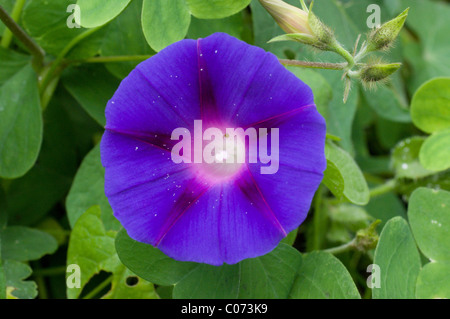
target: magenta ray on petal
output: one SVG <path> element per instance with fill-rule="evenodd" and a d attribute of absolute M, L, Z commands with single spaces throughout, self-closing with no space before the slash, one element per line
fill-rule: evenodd
<path fill-rule="evenodd" d="M 107 125 L 101 144 L 102 163 L 105 168 L 105 193 L 116 217 L 133 239 L 153 245 L 174 259 L 218 265 L 236 263 L 244 259 L 257 257 L 272 251 L 283 237 L 301 224 L 306 217 L 314 194 L 323 177 L 326 166 L 324 151 L 326 127 L 324 119 L 316 110 L 311 89 L 279 63 L 276 56 L 225 34 L 218 33 L 201 40 L 182 40 L 166 48 L 153 57 L 137 66 L 121 84 L 107 106 L 106 113 Z M 194 149 L 194 122 L 202 119 L 201 136 L 208 128 L 216 128 L 223 131 L 227 128 L 254 129 L 258 136 L 257 163 L 249 162 L 249 155 L 245 154 L 246 163 L 227 164 L 223 158 L 232 154 L 241 154 L 249 150 L 249 140 L 241 140 L 231 152 L 213 153 L 223 159 L 213 164 L 186 161 L 192 154 L 183 154 L 183 161 L 177 164 L 172 160 L 173 148 L 180 141 L 170 139 L 174 130 L 189 131 L 191 140 L 187 142 Z M 275 163 L 275 170 L 269 174 L 262 174 L 262 168 Z M 278 142 L 279 148 L 278 157 L 268 157 Z M 260 143 L 263 135 L 268 139 L 265 147 Z M 208 142 L 200 141 L 201 153 Z"/>
<path fill-rule="evenodd" d="M 242 192 L 246 198 L 250 201 L 250 203 L 256 207 L 261 214 L 271 222 L 275 228 L 279 230 L 280 233 L 284 238 L 287 234 L 285 230 L 271 208 L 252 175 L 252 174 L 247 168 L 242 174 L 235 182 L 237 186 Z"/>
<path fill-rule="evenodd" d="M 196 201 L 212 186 L 204 181 L 199 180 L 198 178 L 194 178 L 187 183 L 187 187 L 183 191 L 178 197 L 176 201 L 173 205 L 169 216 L 162 227 L 157 237 L 156 245 L 157 247 L 171 229 L 191 206 L 195 205 Z"/>
<path fill-rule="evenodd" d="M 199 82 L 200 108 L 201 118 L 206 126 L 221 125 L 213 89 L 212 88 L 207 65 L 203 56 L 202 49 L 202 39 L 198 39 L 197 42 L 198 67 L 199 73 Z"/>

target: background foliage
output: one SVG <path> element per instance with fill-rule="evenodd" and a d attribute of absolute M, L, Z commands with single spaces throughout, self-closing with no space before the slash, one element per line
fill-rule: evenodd
<path fill-rule="evenodd" d="M 0 298 L 385 298 L 450 298 L 450 41 L 450 7 L 447 1 L 417 0 L 318 0 L 314 7 L 316 15 L 333 28 L 340 42 L 350 50 L 358 34 L 368 33 L 366 6 L 376 2 L 382 9 L 382 21 L 388 21 L 410 6 L 408 19 L 396 45 L 386 56 L 404 64 L 388 83 L 375 90 L 365 90 L 355 84 L 345 105 L 342 101 L 343 84 L 338 71 L 289 68 L 312 88 L 318 108 L 327 121 L 328 133 L 337 137 L 327 141 L 326 153 L 328 165 L 323 182 L 316 195 L 308 219 L 268 255 L 220 267 L 174 261 L 151 246 L 132 241 L 114 217 L 103 190 L 104 181 L 98 144 L 105 124 L 104 107 L 121 81 L 138 63 L 184 37 L 196 39 L 217 32 L 224 32 L 272 52 L 280 58 L 334 62 L 342 62 L 336 54 L 315 52 L 295 42 L 266 43 L 272 38 L 283 33 L 257 0 L 79 0 L 82 28 L 68 28 L 66 22 L 70 14 L 65 9 L 76 0 L 0 0 L 1 4 L 46 53 L 43 63 L 32 59 L 29 50 L 0 23 L 1 44 L 0 49 Z M 82 271 L 81 289 L 65 288 L 66 265 L 78 264 Z M 380 265 L 381 288 L 367 288 L 368 264 Z M 370 225 L 378 219 L 379 244 L 366 241 L 378 239 Z M 298 0 L 288 0 L 292 4 L 299 6 Z"/>

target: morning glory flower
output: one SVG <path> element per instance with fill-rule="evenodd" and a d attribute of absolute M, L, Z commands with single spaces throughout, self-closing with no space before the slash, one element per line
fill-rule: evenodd
<path fill-rule="evenodd" d="M 105 192 L 115 216 L 121 223 L 131 238 L 157 247 L 168 256 L 181 261 L 190 261 L 215 265 L 230 264 L 269 253 L 291 231 L 298 227 L 306 217 L 314 194 L 323 177 L 326 166 L 324 147 L 326 128 L 324 119 L 316 110 L 311 89 L 280 64 L 276 56 L 225 34 L 217 33 L 203 39 L 178 41 L 137 66 L 122 82 L 106 108 L 106 129 L 101 144 L 102 163 L 105 168 Z"/>

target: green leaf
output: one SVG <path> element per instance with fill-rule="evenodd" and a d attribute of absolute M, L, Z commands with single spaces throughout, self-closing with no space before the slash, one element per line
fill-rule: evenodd
<path fill-rule="evenodd" d="M 173 299 L 237 299 L 239 292 L 239 265 L 224 265 L 219 267 L 203 264 L 198 264 L 196 268 L 175 285 L 173 292 Z"/>
<path fill-rule="evenodd" d="M 154 285 L 138 277 L 124 266 L 122 266 L 114 272 L 110 291 L 106 295 L 101 298 L 103 299 L 158 299 L 158 295 L 155 290 Z M 129 284 L 127 281 L 130 279 L 138 280 L 136 284 Z"/>
<path fill-rule="evenodd" d="M 187 33 L 191 19 L 190 13 L 185 1 L 173 0 L 144 0 L 142 11 L 142 26 L 145 37 L 150 46 L 157 52 L 163 49 L 173 43 L 183 39 Z"/>
<path fill-rule="evenodd" d="M 404 140 L 398 143 L 395 147 L 392 152 L 392 164 L 394 168 L 395 172 L 396 178 L 419 178 L 427 176 L 433 174 L 433 172 L 424 168 L 419 161 L 419 153 L 424 142 L 426 138 L 422 137 L 412 137 Z"/>
<path fill-rule="evenodd" d="M 411 117 L 408 108 L 404 105 L 402 103 L 399 96 L 395 92 L 392 88 L 383 85 L 379 87 L 375 90 L 364 90 L 362 91 L 365 97 L 367 104 L 381 117 L 394 122 L 407 123 L 411 122 Z"/>
<path fill-rule="evenodd" d="M 297 271 L 300 267 L 302 263 L 302 256 L 296 249 L 286 245 L 282 244 L 270 253 L 262 257 L 244 260 L 240 264 L 241 279 L 239 293 L 239 299 L 284 299 L 288 298 L 290 292 L 295 279 Z"/>
<path fill-rule="evenodd" d="M 297 277 L 291 290 L 289 298 L 294 299 L 360 299 L 359 293 L 350 275 L 345 267 L 337 258 L 330 254 L 322 251 L 318 251 L 304 255 L 302 264 L 298 272 Z"/>
<path fill-rule="evenodd" d="M 100 54 L 105 57 L 110 56 L 148 55 L 154 54 L 154 52 L 147 43 L 142 30 L 141 20 L 142 4 L 142 0 L 133 0 L 130 4 L 122 13 L 107 26 Z M 121 79 L 125 78 L 137 65 L 140 61 L 135 61 L 131 62 L 127 62 L 109 63 L 105 64 L 106 68 L 117 77 Z"/>
<path fill-rule="evenodd" d="M 61 246 L 65 244 L 67 240 L 68 235 L 67 232 L 55 218 L 51 217 L 48 217 L 45 219 L 36 226 L 38 230 L 44 231 L 54 237 L 54 238 L 57 242 L 58 246 Z"/>
<path fill-rule="evenodd" d="M 450 73 L 450 46 L 448 46 L 448 36 L 450 32 L 450 24 L 448 18 L 450 14 L 450 9 L 448 5 L 443 2 L 435 1 L 413 0 L 402 0 L 400 11 L 405 8 L 410 7 L 406 24 L 415 34 L 419 38 L 419 42 L 415 39 L 410 40 L 406 45 L 403 56 L 407 59 L 412 68 L 412 72 L 408 77 L 408 85 L 411 95 L 421 85 L 426 81 L 439 76 L 448 76 Z"/>
<path fill-rule="evenodd" d="M 25 174 L 34 164 L 38 156 L 42 139 L 42 118 L 37 81 L 37 77 L 30 65 L 27 65 L 7 81 L 0 88 L 0 177 L 9 178 L 16 178 Z M 27 95 L 22 93 L 27 91 Z"/>
<path fill-rule="evenodd" d="M 2 71 L 0 74 L 0 86 L 2 86 L 6 81 L 12 77 L 29 63 L 31 59 L 31 57 L 14 51 L 5 49 L 2 47 L 0 47 L 0 68 Z"/>
<path fill-rule="evenodd" d="M 328 165 L 324 175 L 323 182 L 338 199 L 345 198 L 351 202 L 358 205 L 364 205 L 368 203 L 369 199 L 369 190 L 367 184 L 361 171 L 351 156 L 346 152 L 332 143 L 328 141 L 325 146 L 325 153 Z"/>
<path fill-rule="evenodd" d="M 113 212 L 104 193 L 104 169 L 101 163 L 100 156 L 100 146 L 98 145 L 91 150 L 91 151 L 84 159 L 76 175 L 73 183 L 66 200 L 66 206 L 69 222 L 72 228 L 73 228 L 81 215 L 92 206 L 99 205 L 101 209 L 101 217 L 104 225 L 108 230 L 112 229 L 117 230 L 120 228 L 120 224 L 113 215 Z"/>
<path fill-rule="evenodd" d="M 1 255 L 4 261 L 5 260 L 9 259 L 17 261 L 23 261 L 36 260 L 47 254 L 51 254 L 57 250 L 57 242 L 52 236 L 44 232 L 38 230 L 20 226 L 9 226 L 1 234 Z"/>
<path fill-rule="evenodd" d="M 88 65 L 77 68 L 73 68 L 69 70 L 63 75 L 62 80 L 65 87 L 80 104 L 92 118 L 94 118 L 103 128 L 106 124 L 105 113 L 105 108 L 108 101 L 111 98 L 118 87 L 120 82 L 119 80 L 110 76 L 103 66 Z"/>
<path fill-rule="evenodd" d="M 199 265 L 195 263 L 177 261 L 168 257 L 158 249 L 146 244 L 135 241 L 129 237 L 123 228 L 118 234 L 116 238 L 116 249 L 120 259 L 124 265 L 137 275 L 149 281 L 159 285 L 166 286 L 172 285 L 178 282 L 188 273 L 194 270 Z"/>
<path fill-rule="evenodd" d="M 398 196 L 393 193 L 387 193 L 382 195 L 372 198 L 371 199 L 367 206 L 365 206 L 366 211 L 373 217 L 382 221 L 380 225 L 379 229 L 383 228 L 388 220 L 396 216 L 400 216 L 406 219 L 406 211 L 403 203 Z"/>
<path fill-rule="evenodd" d="M 395 217 L 387 222 L 381 233 L 378 245 L 375 252 L 374 263 L 380 267 L 380 288 L 374 287 L 372 293 L 374 299 L 413 299 L 415 296 L 415 285 L 421 266 L 420 257 L 408 224 L 402 217 Z"/>
<path fill-rule="evenodd" d="M 419 247 L 424 255 L 433 261 L 443 261 L 450 262 L 450 241 L 447 239 L 450 232 L 450 192 L 439 190 L 433 190 L 425 188 L 419 188 L 412 193 L 410 198 L 408 212 L 409 219 L 414 236 Z"/>
<path fill-rule="evenodd" d="M 248 259 L 234 265 L 224 265 L 219 267 L 189 262 L 181 262 L 170 258 L 153 246 L 135 241 L 128 236 L 125 230 L 121 230 L 116 237 L 116 249 L 122 263 L 133 272 L 144 279 L 163 286 L 175 285 L 173 292 L 173 298 L 286 298 L 292 286 L 296 271 L 301 263 L 301 256 L 297 250 L 285 244 L 281 244 L 267 255 L 252 259 Z"/>
<path fill-rule="evenodd" d="M 420 150 L 419 159 L 424 168 L 433 171 L 441 171 L 445 170 L 450 167 L 450 129 L 433 133 L 423 144 Z"/>
<path fill-rule="evenodd" d="M 418 277 L 417 281 L 416 294 L 416 298 L 421 299 L 450 299 L 450 264 L 446 263 L 436 262 L 437 263 L 432 262 L 424 266 Z"/>
<path fill-rule="evenodd" d="M 9 295 L 8 298 L 31 299 L 35 298 L 38 294 L 37 289 L 37 284 L 33 281 L 23 281 L 27 278 L 32 274 L 32 269 L 27 265 L 23 263 L 11 260 L 5 260 L 4 265 L 7 291 Z"/>
<path fill-rule="evenodd" d="M 249 5 L 252 0 L 210 0 L 206 1 L 202 0 L 186 0 L 190 10 L 195 17 L 203 19 L 218 19 L 227 17 L 232 15 L 240 11 Z"/>
<path fill-rule="evenodd" d="M 67 255 L 67 265 L 75 264 L 79 266 L 81 271 L 81 288 L 67 288 L 67 297 L 71 299 L 78 297 L 84 287 L 91 277 L 103 270 L 111 272 L 116 271 L 121 264 L 115 251 L 114 244 L 115 232 L 111 231 L 106 231 L 101 220 L 101 212 L 99 206 L 94 206 L 86 211 L 77 221 L 71 233 Z"/>
<path fill-rule="evenodd" d="M 194 17 L 191 17 L 191 23 L 188 30 L 187 37 L 192 39 L 205 38 L 214 33 L 219 32 L 226 33 L 230 35 L 239 39 L 243 40 L 243 34 L 245 27 L 243 15 L 239 13 L 229 17 L 221 19 L 198 19 Z"/>
<path fill-rule="evenodd" d="M 22 18 L 22 22 L 26 30 L 46 52 L 56 56 L 77 36 L 86 31 L 80 28 L 68 28 L 67 21 L 72 13 L 67 12 L 67 7 L 75 2 L 72 0 L 60 0 L 56 1 L 40 0 L 29 0 L 23 8 Z M 89 57 L 94 55 L 99 51 L 101 36 L 94 35 L 80 42 L 70 55 L 79 58 Z M 85 15 L 85 11 L 81 8 L 81 19 Z"/>
<path fill-rule="evenodd" d="M 54 97 L 47 108 L 44 114 L 44 136 L 40 153 L 36 165 L 24 176 L 12 181 L 7 190 L 7 210 L 10 224 L 28 225 L 32 225 L 39 221 L 61 200 L 66 196 L 71 184 L 78 165 L 77 153 L 75 147 L 75 136 L 69 116 L 62 105 L 67 103 L 67 94 L 64 99 Z"/>
<path fill-rule="evenodd" d="M 450 78 L 436 78 L 425 83 L 417 90 L 413 97 L 411 104 L 411 116 L 414 124 L 424 132 L 431 133 L 449 128 L 450 128 Z"/>
<path fill-rule="evenodd" d="M 416 298 L 450 298 L 450 244 L 448 240 L 448 235 L 450 231 L 450 192 L 439 190 L 433 190 L 426 188 L 418 188 L 412 194 L 410 198 L 408 212 L 410 222 L 414 236 L 419 247 L 422 252 L 431 262 L 425 265 L 421 271 L 417 280 L 416 293 Z"/>
<path fill-rule="evenodd" d="M 116 232 L 106 230 L 100 217 L 101 213 L 99 206 L 93 206 L 84 213 L 78 220 L 71 234 L 67 258 L 67 265 L 74 264 L 80 266 L 81 276 L 81 281 L 80 288 L 67 288 L 67 294 L 68 298 L 77 298 L 87 283 L 93 276 L 101 271 L 112 272 L 112 276 L 111 289 L 101 298 L 108 299 L 157 299 L 158 297 L 153 284 L 138 277 L 121 263 L 117 255 L 114 245 Z"/>
<path fill-rule="evenodd" d="M 78 0 L 77 3 L 80 7 L 81 15 L 81 26 L 88 28 L 92 28 L 100 26 L 105 24 L 113 19 L 121 13 L 127 6 L 131 0 L 116 0 L 112 1 L 108 0 Z"/>
<path fill-rule="evenodd" d="M 297 237 L 298 233 L 298 228 L 297 228 L 290 232 L 289 232 L 287 236 L 281 240 L 281 244 L 282 243 L 292 246 L 294 243 Z"/>
<path fill-rule="evenodd" d="M 5 299 L 6 299 L 6 280 L 4 268 L 4 262 L 2 259 L 2 253 L 1 249 L 2 245 L 1 233 L 3 230 L 4 225 L 3 224 L 4 220 L 3 219 L 7 216 L 1 211 L 0 212 L 0 300 Z M 0 186 L 0 200 L 3 200 L 2 188 Z M 2 211 L 2 207 L 0 207 L 0 211 L 1 209 Z"/>
<path fill-rule="evenodd" d="M 330 221 L 330 227 L 326 234 L 326 238 L 331 242 L 338 244 L 342 244 L 347 243 L 353 239 L 358 231 L 365 229 L 374 221 L 374 218 L 367 213 L 363 208 L 347 203 L 343 203 L 338 205 L 328 205 L 327 209 L 328 211 L 328 216 L 326 216 Z"/>

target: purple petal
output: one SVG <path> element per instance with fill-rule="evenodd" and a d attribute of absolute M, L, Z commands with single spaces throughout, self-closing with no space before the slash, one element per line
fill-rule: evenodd
<path fill-rule="evenodd" d="M 279 127 L 279 170 L 274 174 L 261 174 L 260 168 L 270 164 L 248 164 L 249 169 L 262 194 L 285 230 L 289 232 L 298 227 L 306 217 L 313 197 L 323 177 L 323 173 L 326 168 L 326 161 L 324 153 L 324 145 L 326 132 L 324 119 L 316 110 L 314 106 L 309 106 L 289 118 L 278 122 L 274 119 L 259 123 L 256 127 Z M 269 124 L 274 126 L 266 126 Z M 270 133 L 268 139 L 270 140 Z"/>
<path fill-rule="evenodd" d="M 185 193 L 188 192 L 194 196 L 189 187 L 191 181 L 195 179 L 194 172 L 185 165 L 177 165 L 173 163 L 169 152 L 160 149 L 144 141 L 110 131 L 106 131 L 103 136 L 101 144 L 102 162 L 105 168 L 105 193 L 114 212 L 115 217 L 121 222 L 132 238 L 156 246 L 160 238 L 161 229 L 174 217 L 174 209 L 180 198 L 186 198 Z"/>
<path fill-rule="evenodd" d="M 249 45 L 226 34 L 217 33 L 205 39 L 198 40 L 202 56 L 199 58 L 208 74 L 211 81 L 211 86 L 217 105 L 218 111 L 224 123 L 237 127 L 248 126 L 253 123 L 278 115 L 289 112 L 307 105 L 314 105 L 312 90 L 308 86 L 281 65 L 276 56 L 257 47 Z"/>
<path fill-rule="evenodd" d="M 193 119 L 200 119 L 200 112 L 199 87 L 197 61 L 197 43 L 193 40 L 186 40 L 177 43 L 163 50 L 153 57 L 143 62 L 125 78 L 112 98 L 108 103 L 106 110 L 107 128 L 119 132 L 157 134 L 170 134 L 173 129 L 180 127 L 190 128 L 193 124 Z"/>
<path fill-rule="evenodd" d="M 184 214 L 173 226 L 160 243 L 158 247 L 169 256 L 182 261 L 193 261 L 217 265 L 222 265 L 223 263 L 234 264 L 246 258 L 256 257 L 270 252 L 284 236 L 273 224 L 271 220 L 261 211 L 257 204 L 249 201 L 247 196 L 232 181 L 215 185 L 196 201 L 194 205 L 188 208 Z"/>

